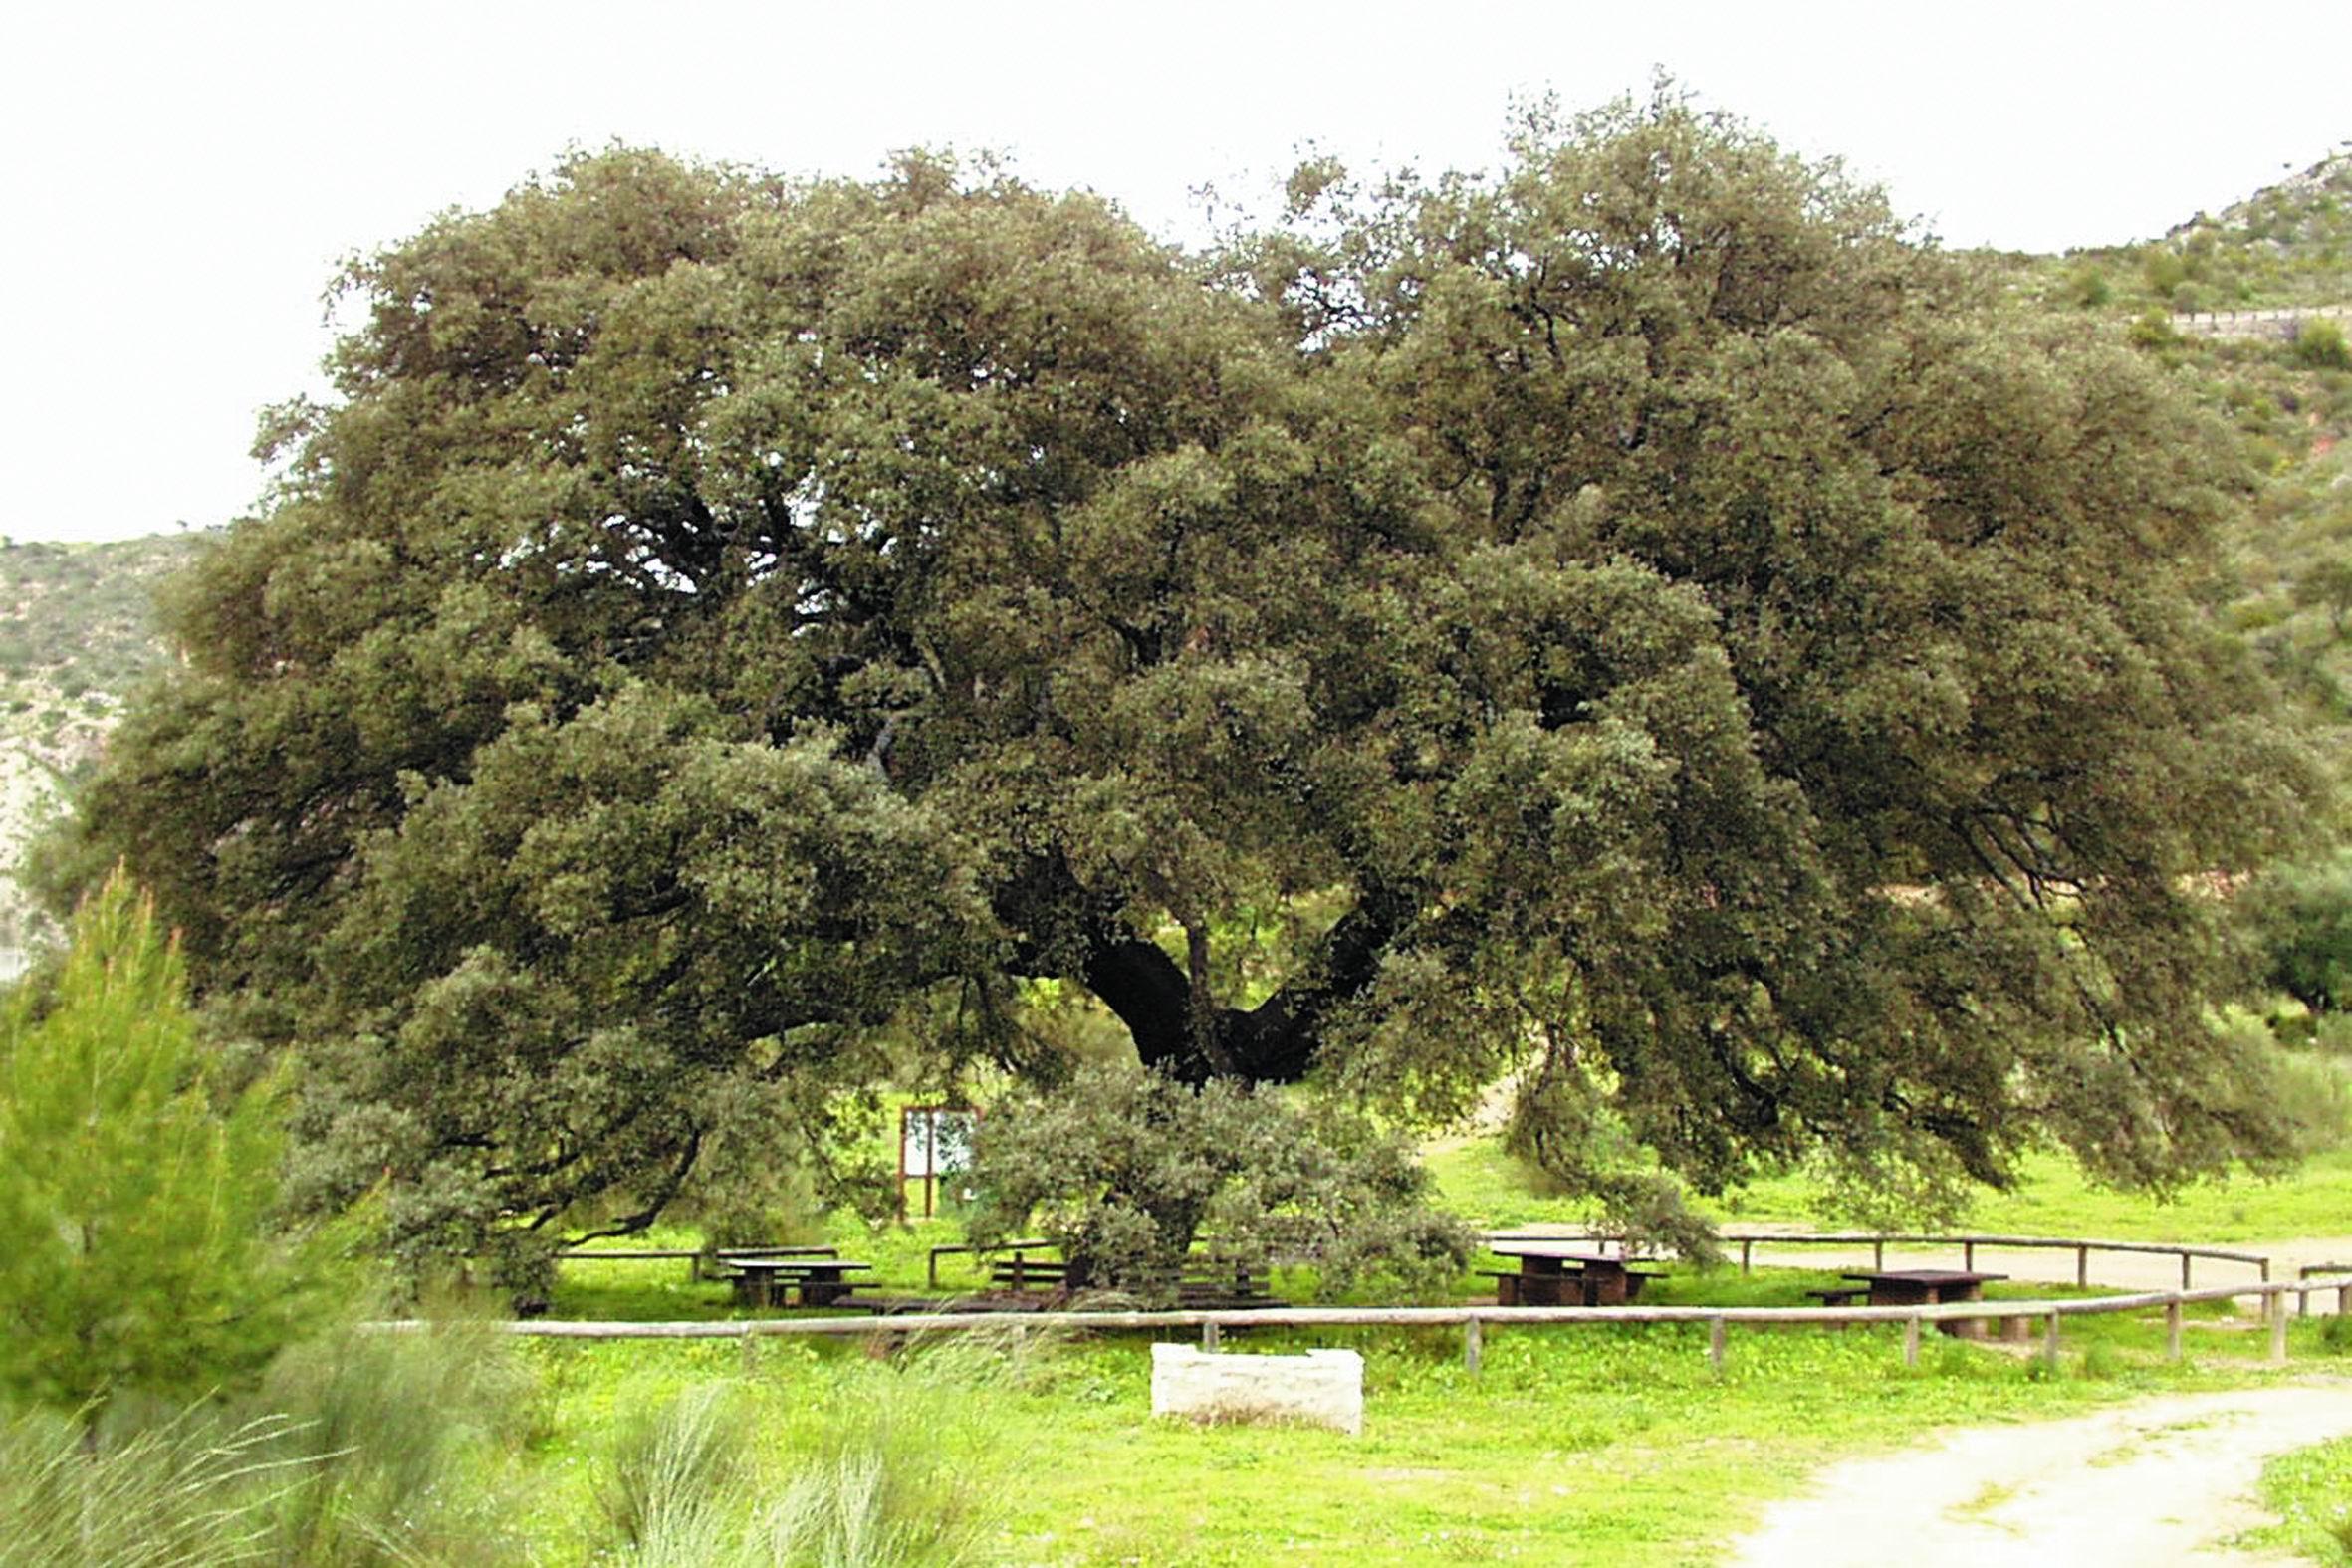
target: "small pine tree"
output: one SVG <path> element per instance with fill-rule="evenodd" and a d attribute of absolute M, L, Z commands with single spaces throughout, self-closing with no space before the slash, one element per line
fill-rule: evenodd
<path fill-rule="evenodd" d="M 0 1393 L 88 1413 L 124 1390 L 192 1398 L 258 1369 L 305 1321 L 323 1283 L 324 1238 L 290 1241 L 274 1232 L 281 1139 L 268 1085 L 221 1093 L 197 1040 L 177 946 L 158 929 L 153 907 L 119 871 L 75 917 L 70 949 L 55 974 L 20 986 L 0 1004 Z"/>

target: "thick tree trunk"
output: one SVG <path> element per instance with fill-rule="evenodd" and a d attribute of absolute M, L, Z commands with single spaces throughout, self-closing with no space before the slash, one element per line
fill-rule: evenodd
<path fill-rule="evenodd" d="M 1382 952 L 1414 912 L 1410 900 L 1367 894 L 1326 936 L 1312 971 L 1251 1009 L 1214 1007 L 1206 1019 L 1195 1014 L 1205 996 L 1190 973 L 1155 944 L 1122 932 L 1101 932 L 1089 945 L 1081 980 L 1127 1026 L 1143 1063 L 1196 1085 L 1224 1076 L 1251 1082 L 1295 1082 L 1305 1075 L 1320 1048 L 1322 1029 L 1333 1007 L 1360 993 L 1375 977 Z"/>

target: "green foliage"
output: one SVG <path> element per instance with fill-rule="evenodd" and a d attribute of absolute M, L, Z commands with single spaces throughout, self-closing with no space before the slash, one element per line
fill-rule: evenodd
<path fill-rule="evenodd" d="M 223 1082 L 218 1063 L 197 1046 L 178 953 L 158 925 L 152 905 L 118 872 L 75 918 L 71 949 L 54 975 L 19 987 L 0 1009 L 0 1232 L 10 1238 L 0 1257 L 0 1391 L 70 1411 L 130 1391 L 186 1399 L 258 1370 L 319 1306 L 324 1242 L 288 1240 L 277 1232 L 276 1197 L 281 1140 L 273 1085 Z"/>
<path fill-rule="evenodd" d="M 1200 1239 L 1218 1262 L 1266 1268 L 1275 1260 L 1312 1262 L 1326 1291 L 1338 1293 L 1369 1277 L 1423 1287 L 1461 1268 L 1469 1239 L 1459 1225 L 1422 1206 L 1427 1184 L 1405 1143 L 1318 1103 L 1296 1108 L 1277 1094 L 1218 1081 L 1196 1089 L 1158 1071 L 1091 1065 L 1060 1090 L 1017 1099 L 994 1108 L 982 1122 L 972 1177 L 982 1197 L 967 1232 L 984 1247 L 1035 1229 L 1060 1244 L 1073 1289 L 1117 1290 L 1151 1300 L 1171 1296 L 1190 1249 Z"/>
<path fill-rule="evenodd" d="M 2104 269 L 2093 263 L 2085 263 L 2070 273 L 2068 281 L 2068 289 L 2075 303 L 2083 309 L 2097 309 L 2106 306 L 2113 297 L 2113 290 Z"/>
<path fill-rule="evenodd" d="M 2185 260 L 2173 251 L 2152 246 L 2143 259 L 2143 273 L 2150 291 L 2168 301 L 2186 281 L 2188 274 Z"/>
<path fill-rule="evenodd" d="M 2276 1456 L 2263 1467 L 2259 1494 L 2266 1509 L 2279 1516 L 2279 1522 L 2251 1532 L 2234 1544 L 2249 1550 L 2268 1550 L 2336 1568 L 2352 1563 L 2352 1440 L 2340 1439 Z"/>
<path fill-rule="evenodd" d="M 2266 966 L 2266 980 L 2300 1002 L 2315 1014 L 2327 1014 L 2352 1001 L 2352 851 L 2339 850 L 2320 860 L 2278 866 L 2265 873 L 2247 888 L 2240 903 Z"/>
<path fill-rule="evenodd" d="M 168 659 L 151 601 L 159 583 L 193 557 L 198 535 L 172 535 L 102 544 L 8 543 L 0 547 L 0 670 L 12 678 L 4 688 L 13 694 L 73 683 L 121 695 Z"/>
<path fill-rule="evenodd" d="M 282 504 L 208 548 L 173 598 L 183 665 L 136 704 L 87 795 L 76 873 L 123 858 L 156 888 L 225 1026 L 301 1050 L 303 1191 L 333 1203 L 378 1181 L 407 1254 L 488 1249 L 511 1281 L 537 1287 L 556 1239 L 642 1226 L 697 1182 L 818 1157 L 862 1086 L 948 1079 L 979 1061 L 1052 1080 L 1082 989 L 1146 1062 L 1191 1083 L 1308 1080 L 1414 1126 L 1457 1117 L 1507 1078 L 1526 1087 L 1522 1148 L 1595 1192 L 1590 1127 L 1706 1190 L 1819 1157 L 1901 1191 L 2003 1177 L 2035 1142 L 2065 1142 L 2114 1180 L 2151 1186 L 2286 1147 L 2258 1068 L 2208 1015 L 2229 974 L 2221 916 L 2185 876 L 2258 861 L 2298 833 L 2318 777 L 2265 681 L 2211 621 L 2214 527 L 2237 452 L 2162 372 L 2077 318 L 2036 315 L 1987 269 L 1916 243 L 1878 195 L 1664 93 L 1574 119 L 1531 112 L 1499 172 L 1361 192 L 1327 163 L 1304 172 L 1279 225 L 1203 260 L 1160 247 L 1097 202 L 919 157 L 873 182 L 797 182 L 622 149 L 586 157 L 354 266 L 336 407 L 278 410 L 271 437 L 293 461 Z M 1604 1191 L 1643 1226 L 1673 1211 L 1650 1182 Z"/>
<path fill-rule="evenodd" d="M 2348 343 L 2341 324 L 2331 319 L 2319 318 L 2303 322 L 2298 329 L 2294 344 L 2294 354 L 2298 363 L 2315 369 L 2352 370 L 2352 343 Z"/>

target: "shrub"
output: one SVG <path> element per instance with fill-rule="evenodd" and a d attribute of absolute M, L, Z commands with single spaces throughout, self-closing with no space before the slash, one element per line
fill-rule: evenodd
<path fill-rule="evenodd" d="M 2094 263 L 2085 263 L 2069 274 L 2068 291 L 2076 306 L 2087 309 L 2095 309 L 2107 305 L 2112 299 L 2113 290 L 2104 270 Z"/>
<path fill-rule="evenodd" d="M 2304 321 L 2299 327 L 2294 342 L 2294 354 L 2297 362 L 2307 367 L 2322 369 L 2352 369 L 2352 343 L 2348 343 L 2342 326 L 2335 320 L 2321 318 Z"/>
<path fill-rule="evenodd" d="M 2146 348 L 2159 348 L 2177 345 L 2181 339 L 2166 314 L 2160 310 L 2150 310 L 2135 319 L 2129 333 L 2129 339 L 2136 346 Z"/>
<path fill-rule="evenodd" d="M 1027 1364 L 1026 1352 L 1006 1353 L 1010 1343 L 973 1336 L 880 1363 L 840 1365 L 814 1437 L 766 1463 L 763 1436 L 785 1425 L 758 1384 L 701 1384 L 652 1409 L 621 1433 L 607 1456 L 600 1496 L 617 1541 L 616 1560 L 641 1568 L 944 1568 L 976 1560 L 997 1514 L 1006 1450 L 996 1411 Z"/>
<path fill-rule="evenodd" d="M 2339 851 L 2324 860 L 2271 869 L 2249 885 L 2239 902 L 2272 985 L 2304 1004 L 2314 1015 L 2324 1016 L 2352 1000 L 2352 851 Z"/>
<path fill-rule="evenodd" d="M 655 1560 L 687 1562 L 711 1557 L 726 1523 L 724 1505 L 730 1493 L 743 1490 L 752 1472 L 756 1424 L 737 1384 L 715 1381 L 690 1388 L 665 1403 L 644 1410 L 622 1428 L 614 1444 L 597 1500 L 619 1540 Z"/>
<path fill-rule="evenodd" d="M 1315 1262 L 1327 1291 L 1344 1290 L 1368 1274 L 1389 1274 L 1410 1287 L 1453 1274 L 1468 1260 L 1468 1237 L 1458 1225 L 1421 1205 L 1427 1182 L 1406 1145 L 1327 1105 L 1294 1108 L 1278 1095 L 1219 1082 L 1198 1089 L 1140 1067 L 1094 1065 L 1081 1070 L 1065 1091 L 1014 1100 L 982 1121 L 972 1174 L 980 1199 L 967 1231 L 984 1247 L 1034 1228 L 1061 1245 L 1071 1286 L 1122 1290 L 1149 1299 L 1167 1299 L 1196 1238 L 1221 1262 L 1264 1268 L 1278 1257 Z"/>

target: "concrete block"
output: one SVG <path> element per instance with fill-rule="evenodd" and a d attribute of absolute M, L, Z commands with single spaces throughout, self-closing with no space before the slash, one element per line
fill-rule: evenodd
<path fill-rule="evenodd" d="M 1153 1346 L 1152 1398 L 1154 1416 L 1182 1416 L 1198 1421 L 1295 1421 L 1334 1428 L 1351 1436 L 1359 1435 L 1362 1423 L 1362 1356 L 1351 1350 L 1317 1350 L 1298 1355 L 1247 1355 L 1205 1351 L 1183 1344 L 1158 1343 Z"/>

